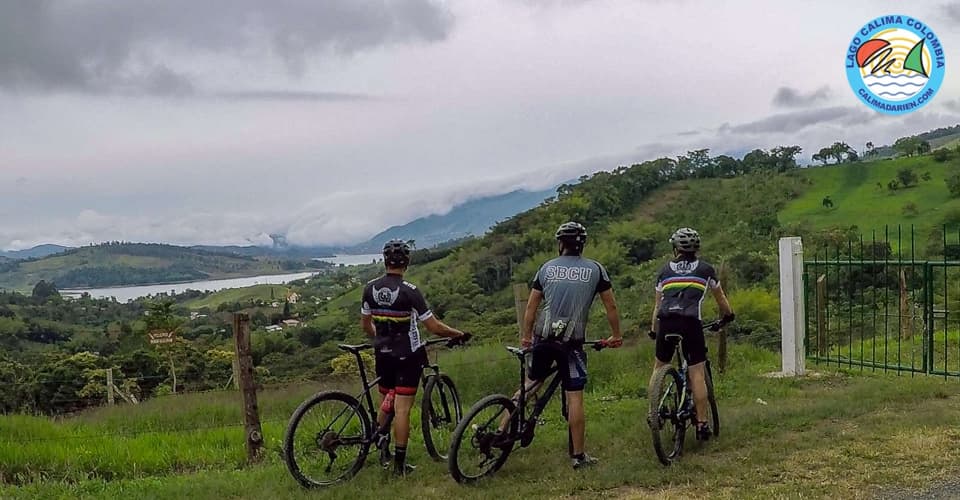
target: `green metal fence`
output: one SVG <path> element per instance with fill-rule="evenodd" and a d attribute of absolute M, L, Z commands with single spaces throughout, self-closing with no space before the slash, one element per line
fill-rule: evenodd
<path fill-rule="evenodd" d="M 944 226 L 932 234 L 917 234 L 917 229 L 898 226 L 864 236 L 820 238 L 807 247 L 807 258 L 804 263 L 804 282 L 807 355 L 814 363 L 853 368 L 960 377 L 960 232 L 951 235 Z"/>

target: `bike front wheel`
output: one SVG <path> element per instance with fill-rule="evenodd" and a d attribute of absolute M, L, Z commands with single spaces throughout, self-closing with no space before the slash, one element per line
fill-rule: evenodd
<path fill-rule="evenodd" d="M 318 393 L 302 403 L 292 415 L 285 433 L 283 445 L 283 458 L 292 476 L 305 488 L 314 488 L 327 486 L 348 480 L 358 472 L 363 465 L 370 447 L 372 430 L 369 417 L 358 401 L 348 394 L 333 391 Z"/>
<path fill-rule="evenodd" d="M 658 369 L 653 376 L 648 393 L 650 408 L 649 406 L 648 421 L 652 434 L 654 448 L 660 462 L 665 465 L 669 465 L 681 455 L 687 423 L 680 418 L 683 389 L 680 375 L 673 366 L 667 365 Z"/>
<path fill-rule="evenodd" d="M 453 433 L 462 416 L 462 409 L 458 394 L 452 380 L 445 374 L 429 377 L 422 400 L 421 423 L 425 446 L 431 457 L 438 461 L 446 460 Z"/>
<path fill-rule="evenodd" d="M 491 395 L 477 402 L 460 421 L 453 434 L 448 460 L 448 468 L 453 478 L 460 483 L 471 483 L 495 473 L 505 463 L 515 444 L 513 424 L 513 417 L 517 405 L 509 398 L 502 395 Z M 508 424 L 504 433 L 499 429 L 505 420 Z"/>

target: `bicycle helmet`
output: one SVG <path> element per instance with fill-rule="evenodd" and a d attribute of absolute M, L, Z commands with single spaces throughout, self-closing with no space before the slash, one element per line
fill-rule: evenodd
<path fill-rule="evenodd" d="M 409 265 L 410 259 L 410 247 L 405 241 L 397 239 L 392 239 L 384 244 L 383 251 L 384 262 L 387 267 L 392 268 L 401 268 Z"/>
<path fill-rule="evenodd" d="M 669 240 L 674 248 L 682 252 L 691 253 L 699 251 L 701 244 L 701 239 L 699 234 L 696 230 L 685 227 L 675 231 Z"/>
<path fill-rule="evenodd" d="M 585 244 L 587 239 L 587 232 L 585 227 L 579 223 L 571 221 L 560 225 L 556 232 L 556 239 L 559 241 L 577 243 L 581 245 Z"/>
<path fill-rule="evenodd" d="M 556 239 L 560 242 L 561 246 L 560 254 L 563 255 L 564 248 L 574 255 L 580 255 L 587 240 L 587 232 L 584 226 L 576 222 L 571 221 L 560 225 L 556 232 Z"/>

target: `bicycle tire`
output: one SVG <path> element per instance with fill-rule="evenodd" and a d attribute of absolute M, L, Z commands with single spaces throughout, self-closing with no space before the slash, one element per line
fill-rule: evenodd
<path fill-rule="evenodd" d="M 469 445 L 476 449 L 479 445 L 479 440 L 495 432 L 499 425 L 500 417 L 503 413 L 512 414 L 516 411 L 516 406 L 512 400 L 506 396 L 498 394 L 488 396 L 475 403 L 458 424 L 451 440 L 451 445 L 448 458 L 448 469 L 454 480 L 462 484 L 475 482 L 484 477 L 490 476 L 500 469 L 506 461 L 514 447 L 515 440 L 511 439 L 504 445 L 497 447 L 502 453 L 489 463 L 489 467 L 474 475 L 464 472 L 458 460 L 464 448 L 463 441 L 466 437 Z M 484 410 L 500 405 L 501 410 L 495 413 L 494 417 L 483 423 L 484 429 L 477 429 L 477 424 L 470 425 Z M 510 428 L 507 435 L 513 435 L 515 429 Z M 476 431 L 471 434 L 467 431 Z"/>
<path fill-rule="evenodd" d="M 717 400 L 715 394 L 711 367 L 708 360 L 706 363 L 706 383 L 708 394 L 708 401 L 710 406 L 711 416 L 710 426 L 714 437 L 718 437 L 720 433 L 720 419 Z"/>
<path fill-rule="evenodd" d="M 675 367 L 667 365 L 656 370 L 652 378 L 648 393 L 650 403 L 648 417 L 648 424 L 651 430 L 654 449 L 660 462 L 664 465 L 668 466 L 679 457 L 682 451 L 686 428 L 686 423 L 677 421 L 675 416 L 679 411 L 683 388 L 680 376 Z M 668 425 L 673 426 L 672 447 L 668 453 L 661 431 L 669 431 Z M 664 415 L 673 419 L 665 420 Z M 665 404 L 667 408 L 662 408 Z"/>
<path fill-rule="evenodd" d="M 421 425 L 423 433 L 424 443 L 429 455 L 436 461 L 446 461 L 450 443 L 443 443 L 441 437 L 444 431 L 451 434 L 462 417 L 462 408 L 458 393 L 452 380 L 445 374 L 429 375 L 421 403 Z"/>
<path fill-rule="evenodd" d="M 305 488 L 317 488 L 333 485 L 350 479 L 361 469 L 368 454 L 371 443 L 372 428 L 368 414 L 357 400 L 348 394 L 336 391 L 326 391 L 315 394 L 301 403 L 291 416 L 285 433 L 282 450 L 284 462 L 294 479 Z M 304 417 L 309 411 L 325 402 L 341 403 L 344 407 L 324 432 L 324 437 L 314 436 L 313 440 L 320 449 L 324 446 L 318 441 L 330 439 L 337 440 L 341 438 L 340 434 L 351 422 L 354 415 L 359 420 L 353 427 L 359 434 L 359 445 L 356 459 L 338 476 L 330 480 L 318 480 L 307 475 L 304 471 L 305 463 L 300 463 L 296 456 L 298 446 L 296 433 Z M 340 417 L 350 412 L 340 431 L 330 431 L 334 424 L 340 421 Z M 336 456 L 334 452 L 339 445 L 333 444 L 333 450 L 323 450 L 331 460 L 330 469 Z"/>

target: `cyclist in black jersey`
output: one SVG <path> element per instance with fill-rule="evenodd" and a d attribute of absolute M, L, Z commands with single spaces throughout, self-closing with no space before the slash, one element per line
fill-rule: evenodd
<path fill-rule="evenodd" d="M 383 247 L 384 262 L 386 269 L 385 275 L 368 282 L 363 291 L 361 311 L 361 326 L 367 335 L 374 338 L 376 373 L 379 378 L 379 390 L 384 399 L 377 419 L 381 426 L 386 420 L 388 411 L 392 406 L 394 413 L 393 427 L 395 447 L 394 462 L 394 473 L 404 475 L 416 468 L 406 462 L 406 449 L 409 433 L 409 417 L 423 368 L 427 362 L 426 352 L 420 338 L 418 323 L 422 322 L 431 333 L 444 337 L 468 339 L 469 335 L 445 324 L 435 317 L 419 289 L 403 278 L 410 261 L 410 246 L 402 240 L 390 240 Z"/>
<path fill-rule="evenodd" d="M 704 366 L 707 350 L 703 331 L 701 306 L 708 290 L 713 294 L 722 314 L 721 324 L 733 321 L 735 316 L 724 293 L 715 270 L 710 264 L 697 258 L 702 240 L 696 230 L 681 227 L 671 237 L 675 258 L 665 265 L 657 277 L 655 303 L 649 337 L 656 340 L 656 356 L 654 370 L 670 363 L 674 352 L 673 345 L 663 337 L 667 334 L 681 334 L 684 353 L 688 358 L 690 381 L 697 413 L 697 439 L 707 440 L 711 432 L 707 421 L 701 420 L 708 415 L 708 401 Z"/>

